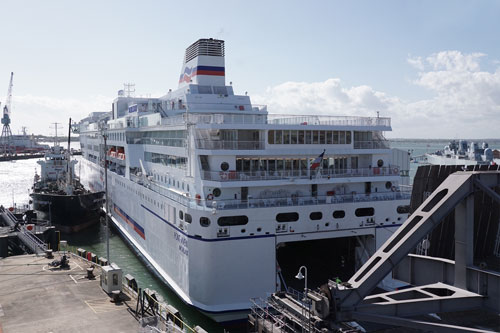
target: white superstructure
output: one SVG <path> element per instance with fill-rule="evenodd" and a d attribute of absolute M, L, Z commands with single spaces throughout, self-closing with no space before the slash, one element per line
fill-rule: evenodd
<path fill-rule="evenodd" d="M 488 165 L 500 163 L 500 159 L 495 158 L 495 154 L 498 155 L 498 151 L 493 151 L 489 146 L 487 142 L 483 142 L 481 146 L 476 142 L 471 142 L 470 144 L 465 140 L 452 140 L 443 150 L 439 150 L 433 153 L 426 153 L 421 160 L 424 163 L 436 165 L 463 165 L 467 166 L 472 165 Z"/>
<path fill-rule="evenodd" d="M 352 250 L 353 265 L 358 267 L 408 216 L 409 193 L 400 191 L 401 173 L 408 173 L 391 161 L 392 152 L 382 132 L 391 130 L 390 118 L 279 115 L 268 113 L 266 107 L 251 104 L 250 96 L 234 94 L 232 85 L 225 85 L 224 41 L 202 38 L 187 48 L 178 88 L 159 98 L 138 98 L 120 90 L 110 113 L 94 113 L 80 122 L 80 137 L 83 156 L 81 178 L 94 190 L 102 190 L 104 149 L 102 135 L 107 134 L 109 167 L 108 180 L 110 207 L 114 222 L 120 231 L 182 299 L 221 322 L 239 317 L 238 311 L 249 309 L 251 297 L 263 297 L 280 287 L 277 253 L 282 245 L 324 239 L 335 239 L 351 237 L 356 245 Z"/>

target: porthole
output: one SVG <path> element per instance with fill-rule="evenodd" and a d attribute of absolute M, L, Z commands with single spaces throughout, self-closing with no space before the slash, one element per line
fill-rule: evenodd
<path fill-rule="evenodd" d="M 333 218 L 338 219 L 344 218 L 345 216 L 345 211 L 341 210 L 338 210 L 333 212 Z"/>
<path fill-rule="evenodd" d="M 279 222 L 296 222 L 299 218 L 299 214 L 295 212 L 290 212 L 288 213 L 281 213 L 276 215 L 276 221 Z"/>
<path fill-rule="evenodd" d="M 211 220 L 206 217 L 200 217 L 200 225 L 203 227 L 207 227 L 209 226 L 211 222 L 209 221 Z"/>
<path fill-rule="evenodd" d="M 229 164 L 226 162 L 222 162 L 220 166 L 222 171 L 227 171 L 229 168 Z"/>
<path fill-rule="evenodd" d="M 241 229 L 241 233 L 245 233 L 246 231 L 246 229 Z"/>
<path fill-rule="evenodd" d="M 312 212 L 310 215 L 310 219 L 313 220 L 321 220 L 322 218 L 322 212 Z"/>
<path fill-rule="evenodd" d="M 258 229 L 257 227 L 257 232 L 261 232 L 262 230 L 263 229 L 259 227 Z"/>
<path fill-rule="evenodd" d="M 359 217 L 373 216 L 375 212 L 373 207 L 368 207 L 366 208 L 359 208 L 355 210 L 355 214 L 358 218 Z"/>
<path fill-rule="evenodd" d="M 384 161 L 381 159 L 380 158 L 377 162 L 377 165 L 378 167 L 382 167 L 384 165 Z"/>
<path fill-rule="evenodd" d="M 221 189 L 219 188 L 214 188 L 212 192 L 215 197 L 219 197 L 221 194 Z"/>
<path fill-rule="evenodd" d="M 385 183 L 386 190 L 387 188 L 388 190 L 391 189 L 392 185 L 392 183 L 388 181 L 388 182 Z"/>

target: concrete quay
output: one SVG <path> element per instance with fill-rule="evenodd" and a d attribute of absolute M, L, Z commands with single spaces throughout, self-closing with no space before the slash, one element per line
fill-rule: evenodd
<path fill-rule="evenodd" d="M 87 279 L 87 269 L 91 264 L 83 259 L 68 255 L 69 269 L 54 268 L 48 265 L 55 260 L 60 260 L 62 253 L 55 253 L 53 260 L 42 256 L 26 255 L 0 258 L 0 333 L 47 332 L 138 332 L 139 324 L 133 313 L 136 306 L 136 299 L 131 299 L 126 296 L 122 297 L 120 302 L 112 302 L 111 298 L 100 286 L 100 278 L 101 268 L 97 265 L 94 270 L 95 279 Z"/>

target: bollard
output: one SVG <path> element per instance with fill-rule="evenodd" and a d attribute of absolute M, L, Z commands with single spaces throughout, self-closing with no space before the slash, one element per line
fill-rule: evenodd
<path fill-rule="evenodd" d="M 116 303 L 120 301 L 120 297 L 121 291 L 119 290 L 115 290 L 111 293 L 112 298 L 112 302 Z"/>
<path fill-rule="evenodd" d="M 97 259 L 97 255 L 92 253 L 91 256 L 91 260 L 89 260 L 95 263 L 98 263 Z"/>
<path fill-rule="evenodd" d="M 94 269 L 94 266 L 92 266 L 87 268 L 87 277 L 89 280 L 93 280 L 95 277 L 93 273 Z"/>
<path fill-rule="evenodd" d="M 45 250 L 45 257 L 48 259 L 52 259 L 53 257 L 53 251 L 52 249 L 49 249 Z"/>

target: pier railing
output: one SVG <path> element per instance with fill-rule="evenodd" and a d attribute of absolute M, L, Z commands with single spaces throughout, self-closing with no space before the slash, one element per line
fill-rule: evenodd
<path fill-rule="evenodd" d="M 356 168 L 357 169 L 326 169 L 307 171 L 309 170 L 291 171 L 293 170 L 267 171 L 202 171 L 202 180 L 208 180 L 225 182 L 232 181 L 249 181 L 272 180 L 289 180 L 293 181 L 299 179 L 325 179 L 338 178 L 361 177 L 395 176 L 400 176 L 400 169 L 396 166 L 392 166 L 390 167 Z"/>

